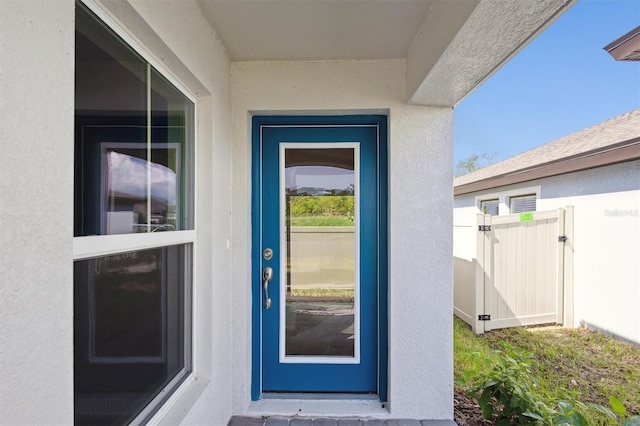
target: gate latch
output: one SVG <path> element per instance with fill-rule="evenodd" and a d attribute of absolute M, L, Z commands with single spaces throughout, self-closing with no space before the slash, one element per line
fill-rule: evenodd
<path fill-rule="evenodd" d="M 566 235 L 561 235 L 563 236 L 559 236 L 558 239 L 559 242 L 567 242 L 568 239 Z"/>
<path fill-rule="evenodd" d="M 491 226 L 489 225 L 479 225 L 479 231 L 484 232 L 491 231 Z"/>

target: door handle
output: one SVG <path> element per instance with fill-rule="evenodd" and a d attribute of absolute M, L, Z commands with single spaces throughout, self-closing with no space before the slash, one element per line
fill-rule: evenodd
<path fill-rule="evenodd" d="M 271 306 L 271 298 L 269 298 L 268 291 L 268 287 L 269 283 L 273 277 L 273 269 L 268 266 L 263 269 L 262 274 L 263 285 L 265 296 L 265 309 L 269 309 Z"/>

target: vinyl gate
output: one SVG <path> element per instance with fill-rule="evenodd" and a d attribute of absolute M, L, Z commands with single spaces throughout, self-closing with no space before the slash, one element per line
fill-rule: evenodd
<path fill-rule="evenodd" d="M 572 322 L 571 309 L 571 282 L 565 283 L 565 276 L 572 276 L 572 234 L 573 208 L 527 213 L 503 216 L 477 215 L 475 228 L 476 252 L 475 262 L 469 262 L 469 267 L 475 267 L 475 285 L 473 289 L 455 289 L 454 305 L 456 314 L 470 324 L 477 334 L 494 329 L 518 326 L 552 323 L 562 324 Z M 457 268 L 454 281 L 456 287 L 465 284 L 459 282 Z M 462 306 L 466 307 L 476 312 L 463 312 Z M 567 259 L 567 251 L 571 252 Z M 460 300 L 464 298 L 475 300 Z"/>

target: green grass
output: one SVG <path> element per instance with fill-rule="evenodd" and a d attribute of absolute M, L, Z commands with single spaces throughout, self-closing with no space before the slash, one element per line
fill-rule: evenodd
<path fill-rule="evenodd" d="M 458 318 L 454 318 L 454 369 L 456 378 L 471 365 L 470 353 L 479 352 L 489 356 L 495 356 L 491 351 L 503 349 L 504 342 L 510 344 L 515 350 L 533 352 L 532 369 L 540 384 L 539 391 L 541 396 L 549 401 L 571 398 L 587 403 L 591 402 L 607 406 L 609 397 L 613 395 L 622 401 L 631 415 L 640 415 L 640 350 L 632 345 L 583 329 L 570 329 L 554 327 L 524 328 L 515 328 L 491 331 L 481 336 L 475 336 L 468 326 Z M 585 413 L 590 425 L 617 424 L 591 409 Z"/>
<path fill-rule="evenodd" d="M 292 289 L 293 296 L 310 297 L 324 297 L 335 298 L 348 299 L 353 300 L 354 296 L 354 289 L 341 289 L 319 288 L 310 288 L 306 289 Z"/>
<path fill-rule="evenodd" d="M 291 226 L 354 226 L 354 221 L 348 217 L 344 216 L 322 215 L 317 216 L 295 216 L 291 217 Z"/>

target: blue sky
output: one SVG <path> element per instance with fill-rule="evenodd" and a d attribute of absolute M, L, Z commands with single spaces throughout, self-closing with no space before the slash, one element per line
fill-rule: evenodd
<path fill-rule="evenodd" d="M 640 24 L 640 0 L 580 0 L 481 86 L 456 107 L 454 115 L 454 165 L 474 153 L 496 153 L 495 160 L 502 160 L 631 110 L 640 107 L 640 62 L 616 61 L 601 48 Z"/>

